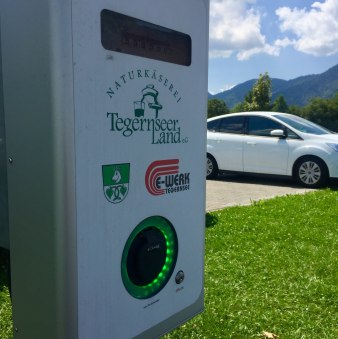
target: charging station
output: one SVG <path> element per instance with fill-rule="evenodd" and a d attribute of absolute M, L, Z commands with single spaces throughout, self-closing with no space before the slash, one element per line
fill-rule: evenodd
<path fill-rule="evenodd" d="M 28 339 L 107 338 L 156 338 L 178 326 L 203 310 L 204 233 L 205 223 L 205 150 L 207 95 L 208 33 L 209 0 L 146 0 L 140 1 L 90 0 L 3 0 L 0 5 L 2 78 L 3 118 L 5 129 L 8 186 L 1 190 L 8 192 L 8 221 L 11 261 L 14 337 Z"/>

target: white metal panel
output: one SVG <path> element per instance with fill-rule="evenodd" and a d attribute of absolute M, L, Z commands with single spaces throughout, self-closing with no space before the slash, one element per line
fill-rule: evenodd
<path fill-rule="evenodd" d="M 193 304 L 200 298 L 203 288 L 203 274 L 205 150 L 205 128 L 207 40 L 207 10 L 203 1 L 168 2 L 151 0 L 143 3 L 112 1 L 101 1 L 86 3 L 75 1 L 73 7 L 76 147 L 76 167 L 78 239 L 79 323 L 81 338 L 103 337 L 108 338 L 113 333 L 120 338 L 129 338 L 145 331 Z M 134 299 L 124 288 L 121 278 L 121 255 L 128 236 L 141 220 L 153 215 L 160 215 L 171 221 L 177 232 L 179 246 L 177 263 L 173 276 L 165 287 L 152 298 L 144 300 Z M 188 34 L 192 40 L 192 62 L 189 67 L 105 50 L 100 42 L 100 13 L 102 9 L 108 9 Z M 179 159 L 179 173 L 189 173 L 190 184 L 188 190 L 157 196 L 152 195 L 146 190 L 145 175 L 148 167 L 152 162 L 166 159 Z M 102 165 L 130 163 L 129 191 L 126 198 L 118 204 L 109 203 L 102 192 Z M 149 84 L 158 92 L 158 100 L 162 107 L 156 120 L 156 112 L 146 107 L 144 114 L 145 120 L 143 130 L 137 122 L 133 132 L 127 130 L 126 123 L 134 123 L 134 101 L 138 101 Z M 176 133 L 169 142 L 160 144 L 161 132 L 168 133 L 171 128 Z M 181 286 L 175 283 L 174 276 L 178 270 L 184 270 L 186 278 Z M 148 124 L 162 123 L 163 131 L 154 131 Z"/>

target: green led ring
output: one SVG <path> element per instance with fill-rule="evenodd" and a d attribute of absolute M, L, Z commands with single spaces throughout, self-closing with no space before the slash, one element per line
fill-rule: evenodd
<path fill-rule="evenodd" d="M 151 297 L 158 293 L 166 284 L 170 278 L 174 269 L 176 263 L 178 247 L 177 235 L 171 223 L 166 219 L 160 216 L 153 216 L 145 219 L 139 223 L 130 235 L 125 245 L 122 256 L 121 265 L 121 272 L 123 283 L 129 294 L 138 299 L 146 299 Z M 129 251 L 134 240 L 138 234 L 148 228 L 155 228 L 159 230 L 165 238 L 166 244 L 166 258 L 162 269 L 157 276 L 151 283 L 142 286 L 134 284 L 129 277 L 127 267 L 127 259 Z"/>

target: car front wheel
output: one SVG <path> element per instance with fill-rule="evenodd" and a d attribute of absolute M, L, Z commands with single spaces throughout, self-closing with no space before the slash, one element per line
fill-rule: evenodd
<path fill-rule="evenodd" d="M 325 164 L 321 159 L 314 157 L 304 157 L 298 161 L 296 165 L 295 174 L 296 178 L 301 185 L 308 188 L 314 188 L 321 187 L 327 183 L 328 177 L 328 172 L 327 168 Z"/>
<path fill-rule="evenodd" d="M 218 173 L 218 168 L 216 160 L 209 154 L 207 154 L 206 165 L 206 177 L 207 179 L 211 179 L 216 177 Z"/>

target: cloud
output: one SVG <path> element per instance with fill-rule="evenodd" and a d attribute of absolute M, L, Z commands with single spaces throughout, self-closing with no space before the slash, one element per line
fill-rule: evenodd
<path fill-rule="evenodd" d="M 293 45 L 295 42 L 286 37 L 287 38 L 279 39 L 275 40 L 274 45 L 280 47 L 286 47 L 290 45 Z"/>
<path fill-rule="evenodd" d="M 275 12 L 279 19 L 281 32 L 290 34 L 291 39 L 287 38 L 277 41 L 277 43 L 286 42 L 290 45 L 293 45 L 295 49 L 301 52 L 317 56 L 328 56 L 338 53 L 338 0 L 326 0 L 323 2 L 314 2 L 309 10 L 296 8 L 284 7 L 278 8 Z"/>
<path fill-rule="evenodd" d="M 279 27 L 282 35 L 273 42 L 267 42 L 265 34 L 262 32 L 261 21 L 264 16 L 266 18 L 272 14 L 261 12 L 257 9 L 256 0 L 211 0 L 210 9 L 209 54 L 210 58 L 227 58 L 235 54 L 238 60 L 249 60 L 253 55 L 262 54 L 266 54 L 276 56 L 280 54 L 281 49 L 291 46 L 298 51 L 317 56 L 329 56 L 338 53 L 338 0 L 325 0 L 313 2 L 310 8 L 304 8 L 280 7 L 275 12 L 278 19 Z"/>
<path fill-rule="evenodd" d="M 227 91 L 231 89 L 237 85 L 231 84 L 227 84 L 223 87 L 225 88 L 221 88 L 220 91 L 221 92 Z"/>
<path fill-rule="evenodd" d="M 210 7 L 209 52 L 210 57 L 229 57 L 235 52 L 238 60 L 246 60 L 255 54 L 264 53 L 272 55 L 279 55 L 280 46 L 275 45 L 271 45 L 266 42 L 266 38 L 261 31 L 261 13 L 250 6 L 255 4 L 257 0 L 211 0 Z"/>

